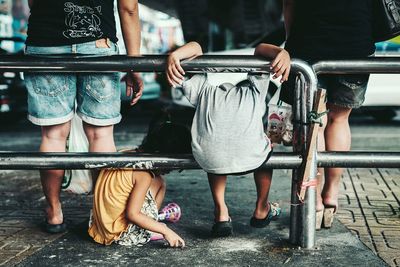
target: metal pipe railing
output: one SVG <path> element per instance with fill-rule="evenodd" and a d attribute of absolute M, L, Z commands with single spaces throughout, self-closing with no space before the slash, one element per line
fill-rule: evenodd
<path fill-rule="evenodd" d="M 91 169 L 114 168 L 131 168 L 140 170 L 147 169 L 169 169 L 173 170 L 188 169 L 201 169 L 190 154 L 175 155 L 169 154 L 159 154 L 133 153 L 126 152 L 122 153 L 87 153 L 83 152 L 57 153 L 29 152 L 0 152 L 0 170 L 32 170 L 55 169 Z M 381 168 L 400 168 L 400 152 L 378 152 L 365 151 L 331 152 L 318 152 L 316 155 L 316 160 L 318 167 L 336 167 L 345 168 L 349 167 L 360 168 L 368 168 L 372 167 Z M 285 169 L 295 169 L 300 168 L 303 160 L 301 155 L 290 152 L 275 152 L 268 162 L 263 165 L 262 168 Z"/>
<path fill-rule="evenodd" d="M 117 72 L 115 71 L 125 72 L 131 70 L 139 72 L 164 72 L 166 68 L 167 56 L 163 55 L 129 56 L 118 55 L 98 57 L 89 56 L 53 57 L 27 56 L 5 55 L 0 57 L 0 68 L 5 71 L 42 72 L 62 73 L 67 72 Z M 271 63 L 264 58 L 246 55 L 236 55 L 232 56 L 226 55 L 203 55 L 191 60 L 185 60 L 181 62 L 182 67 L 187 71 L 194 72 L 270 72 L 269 67 Z"/>
<path fill-rule="evenodd" d="M 291 211 L 290 242 L 308 248 L 315 247 L 315 188 L 310 187 L 307 191 L 305 205 L 298 205 L 297 190 L 301 172 L 298 168 L 302 166 L 302 158 L 306 145 L 308 115 L 312 108 L 313 101 L 317 86 L 317 74 L 380 73 L 400 73 L 400 58 L 386 58 L 372 58 L 356 60 L 334 60 L 317 62 L 311 68 L 306 62 L 294 59 L 292 63 L 292 71 L 300 75 L 299 84 L 296 88 L 294 109 L 295 120 L 301 122 L 300 126 L 294 129 L 295 140 L 293 153 L 275 153 L 264 167 L 273 168 L 294 168 L 291 197 L 292 202 Z M 71 153 L 1 152 L 0 157 L 0 169 L 86 169 L 109 168 L 162 169 L 195 169 L 199 167 L 190 155 L 176 157 L 171 155 L 153 155 L 121 153 Z M 63 57 L 9 56 L 0 56 L 0 70 L 5 71 L 57 72 L 109 72 L 133 70 L 139 72 L 164 72 L 166 64 L 166 56 L 153 55 L 139 57 L 117 56 L 97 57 L 85 56 Z M 317 167 L 378 167 L 393 168 L 400 167 L 400 152 L 324 152 L 318 153 L 313 150 L 313 163 L 314 167 L 308 180 L 315 180 Z M 188 72 L 263 72 L 268 73 L 270 64 L 263 58 L 240 55 L 231 56 L 227 55 L 205 55 L 189 61 L 182 61 L 182 67 Z"/>
<path fill-rule="evenodd" d="M 314 70 L 317 75 L 322 74 L 359 74 L 363 73 L 368 74 L 373 73 L 377 74 L 378 73 L 384 74 L 391 73 L 400 73 L 400 57 L 370 57 L 362 59 L 342 60 L 326 60 L 317 62 L 312 66 Z"/>
<path fill-rule="evenodd" d="M 125 71 L 131 70 L 139 72 L 143 72 L 164 71 L 166 66 L 166 56 L 158 56 L 151 56 L 134 57 L 122 56 L 92 57 L 87 56 L 61 57 L 11 56 L 0 56 L 0 69 L 4 71 L 58 72 L 102 72 Z M 219 55 L 205 55 L 189 61 L 182 61 L 182 67 L 188 72 L 270 72 L 270 63 L 263 58 L 251 56 L 235 55 L 237 56 Z M 299 145 L 296 146 L 295 155 L 303 151 L 307 127 L 306 126 L 308 115 L 312 108 L 313 98 L 317 85 L 317 80 L 313 69 L 306 62 L 294 59 L 292 62 L 292 71 L 301 74 L 304 88 L 299 88 L 301 99 L 297 101 L 299 106 L 295 110 L 301 113 L 299 117 L 303 123 L 303 127 L 296 127 L 294 135 L 299 137 Z M 310 189 L 306 197 L 308 200 L 305 205 L 307 212 L 308 221 L 302 220 L 297 216 L 291 216 L 291 243 L 300 244 L 304 247 L 309 248 L 315 246 L 315 204 L 313 199 L 315 199 L 315 189 Z M 277 156 L 276 160 L 285 160 L 274 166 L 285 165 L 285 161 L 291 162 L 299 160 L 298 156 L 291 156 L 286 158 Z M 0 161 L 10 167 L 14 158 L 9 157 L 3 158 L 0 157 Z M 43 162 L 37 159 L 31 166 L 47 166 L 51 161 Z M 52 167 L 63 168 L 64 165 L 54 159 Z M 18 163 L 18 168 L 24 168 L 27 164 L 28 156 L 25 161 Z M 176 164 L 192 164 L 191 162 L 181 161 L 177 160 Z M 297 191 L 292 187 L 292 199 L 296 197 Z M 160 158 L 148 164 L 161 164 Z M 292 209 L 301 209 L 305 206 L 301 206 L 292 205 Z M 110 167 L 113 163 L 115 168 L 119 166 L 117 162 L 109 162 Z M 274 164 L 274 159 L 271 159 L 270 164 Z M 74 161 L 79 160 L 76 158 L 71 160 Z M 302 212 L 295 212 L 299 215 Z M 85 166 L 92 167 L 90 164 Z M 96 165 L 95 167 L 104 167 Z M 297 171 L 294 175 L 298 175 Z"/>
<path fill-rule="evenodd" d="M 30 152 L 0 152 L 0 169 L 13 170 L 23 170 L 62 169 L 89 169 L 112 168 L 154 169 L 169 169 L 173 170 L 182 169 L 201 169 L 191 155 L 152 154 L 138 153 L 131 153 L 127 152 L 121 153 L 56 153 Z M 287 169 L 298 168 L 302 162 L 301 156 L 293 153 L 282 153 L 274 153 L 270 160 L 262 167 L 278 169 Z"/>

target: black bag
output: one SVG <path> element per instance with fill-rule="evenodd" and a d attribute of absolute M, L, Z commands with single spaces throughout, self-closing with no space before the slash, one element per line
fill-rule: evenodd
<path fill-rule="evenodd" d="M 390 39 L 399 35 L 400 35 L 400 0 L 373 0 L 373 35 L 375 42 L 378 42 Z"/>

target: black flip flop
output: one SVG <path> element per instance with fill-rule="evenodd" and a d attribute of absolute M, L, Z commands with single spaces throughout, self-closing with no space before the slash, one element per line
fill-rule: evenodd
<path fill-rule="evenodd" d="M 61 233 L 66 232 L 67 228 L 67 226 L 65 222 L 64 222 L 60 224 L 50 224 L 46 221 L 45 220 L 43 227 L 45 232 L 52 234 L 57 234 Z"/>
<path fill-rule="evenodd" d="M 215 222 L 212 228 L 212 230 L 211 232 L 213 237 L 225 237 L 230 236 L 234 233 L 233 232 L 232 222 L 230 218 L 229 221 L 227 221 Z"/>

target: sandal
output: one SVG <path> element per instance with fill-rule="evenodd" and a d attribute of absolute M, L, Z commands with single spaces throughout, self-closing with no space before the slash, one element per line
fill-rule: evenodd
<path fill-rule="evenodd" d="M 324 210 L 319 210 L 321 211 L 316 211 L 316 228 L 317 232 L 319 230 L 321 230 L 322 222 L 323 222 Z"/>
<path fill-rule="evenodd" d="M 213 237 L 224 237 L 231 236 L 233 233 L 232 221 L 230 217 L 228 221 L 215 222 L 213 226 L 212 225 L 212 229 L 211 233 Z"/>
<path fill-rule="evenodd" d="M 257 228 L 263 228 L 270 224 L 270 223 L 272 220 L 276 220 L 280 217 L 281 213 L 281 208 L 280 208 L 278 203 L 270 203 L 271 202 L 268 203 L 270 207 L 269 211 L 267 215 L 264 219 L 260 219 L 256 218 L 253 216 L 250 220 L 250 226 Z"/>
<path fill-rule="evenodd" d="M 149 233 L 151 234 L 150 241 L 156 241 L 165 239 L 163 235 L 159 233 L 151 232 Z"/>
<path fill-rule="evenodd" d="M 332 227 L 333 220 L 336 213 L 337 207 L 335 206 L 327 206 L 329 205 L 325 206 L 323 214 L 323 227 L 328 229 Z"/>
<path fill-rule="evenodd" d="M 67 226 L 65 222 L 63 222 L 60 224 L 49 224 L 46 219 L 43 226 L 45 232 L 52 234 L 57 234 L 66 232 L 67 228 Z"/>

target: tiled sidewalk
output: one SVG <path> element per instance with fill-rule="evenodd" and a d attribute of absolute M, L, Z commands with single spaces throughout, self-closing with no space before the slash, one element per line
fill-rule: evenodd
<path fill-rule="evenodd" d="M 400 169 L 348 169 L 344 174 L 342 182 L 342 193 L 340 199 L 340 207 L 338 213 L 338 219 L 360 238 L 362 242 L 366 245 L 391 266 L 400 266 Z"/>

